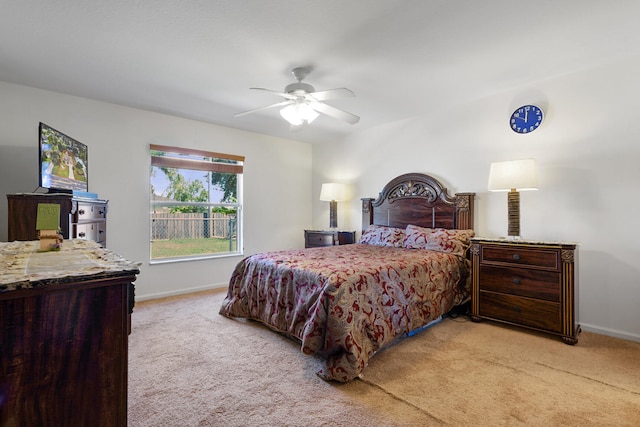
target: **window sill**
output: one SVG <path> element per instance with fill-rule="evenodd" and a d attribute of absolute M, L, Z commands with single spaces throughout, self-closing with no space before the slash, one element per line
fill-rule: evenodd
<path fill-rule="evenodd" d="M 216 254 L 196 255 L 188 257 L 165 258 L 159 259 L 152 259 L 149 261 L 149 265 L 174 263 L 178 262 L 193 261 L 206 260 L 223 258 L 236 257 L 242 257 L 244 253 L 240 252 L 234 252 L 232 253 Z"/>

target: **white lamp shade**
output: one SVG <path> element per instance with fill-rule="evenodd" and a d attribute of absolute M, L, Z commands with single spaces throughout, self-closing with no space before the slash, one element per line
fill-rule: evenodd
<path fill-rule="evenodd" d="M 321 188 L 320 201 L 342 201 L 346 200 L 346 190 L 344 184 L 336 183 L 324 183 Z"/>
<path fill-rule="evenodd" d="M 509 191 L 513 189 L 517 191 L 530 190 L 537 190 L 537 177 L 535 159 L 525 159 L 512 161 L 496 162 L 492 163 L 490 169 L 488 187 L 489 191 Z"/>

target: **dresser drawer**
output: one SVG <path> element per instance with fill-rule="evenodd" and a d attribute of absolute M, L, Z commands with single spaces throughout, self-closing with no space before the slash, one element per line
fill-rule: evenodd
<path fill-rule="evenodd" d="M 483 317 L 491 318 L 553 332 L 558 333 L 562 333 L 561 314 L 561 307 L 560 303 L 538 300 L 522 297 L 491 292 L 481 291 L 479 297 L 479 306 L 480 312 Z"/>
<path fill-rule="evenodd" d="M 528 267 L 535 267 L 559 271 L 559 251 L 551 249 L 547 250 L 538 248 L 515 247 L 501 246 L 488 246 L 482 246 L 480 263 L 486 263 L 524 265 Z"/>
<path fill-rule="evenodd" d="M 335 233 L 331 232 L 310 231 L 305 231 L 305 247 L 328 246 L 333 246 L 335 238 Z"/>
<path fill-rule="evenodd" d="M 560 302 L 560 285 L 561 275 L 559 272 L 534 270 L 521 267 L 503 267 L 480 265 L 480 286 L 481 290 L 485 290 L 547 300 L 550 301 Z"/>
<path fill-rule="evenodd" d="M 76 224 L 76 238 L 83 240 L 90 240 L 95 241 L 99 243 L 104 243 L 106 238 L 106 221 L 101 222 Z"/>
<path fill-rule="evenodd" d="M 85 203 L 79 202 L 77 209 L 77 218 L 78 222 L 83 221 L 88 221 L 98 219 L 106 219 L 106 213 L 107 207 L 105 204 L 101 204 Z"/>

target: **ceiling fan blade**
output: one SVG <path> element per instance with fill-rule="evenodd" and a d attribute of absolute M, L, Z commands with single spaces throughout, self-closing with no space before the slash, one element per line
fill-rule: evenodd
<path fill-rule="evenodd" d="M 288 100 L 273 104 L 272 104 L 254 109 L 238 113 L 233 116 L 235 117 L 239 117 L 259 111 L 267 109 L 274 108 L 279 106 L 283 106 L 288 105 L 294 103 L 294 101 L 292 100 Z"/>
<path fill-rule="evenodd" d="M 309 105 L 316 111 L 337 119 L 347 122 L 351 124 L 355 124 L 359 122 L 360 118 L 355 115 L 337 108 L 321 102 L 314 102 Z"/>
<path fill-rule="evenodd" d="M 288 99 L 296 99 L 297 96 L 283 92 L 264 88 L 257 88 L 253 87 L 249 89 L 252 90 L 259 90 L 269 92 L 276 95 L 284 97 Z"/>
<path fill-rule="evenodd" d="M 307 96 L 311 97 L 315 100 L 320 101 L 331 99 L 344 98 L 355 97 L 355 94 L 350 90 L 346 88 L 335 88 L 337 89 L 332 89 L 314 92 L 307 95 Z"/>

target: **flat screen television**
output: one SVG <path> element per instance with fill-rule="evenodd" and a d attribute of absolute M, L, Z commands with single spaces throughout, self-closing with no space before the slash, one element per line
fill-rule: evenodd
<path fill-rule="evenodd" d="M 39 187 L 47 189 L 50 193 L 59 192 L 68 193 L 88 191 L 88 146 L 41 122 L 39 126 Z"/>

